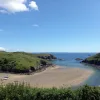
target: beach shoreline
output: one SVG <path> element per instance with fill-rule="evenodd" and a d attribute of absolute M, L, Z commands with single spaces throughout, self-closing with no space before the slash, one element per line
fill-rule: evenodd
<path fill-rule="evenodd" d="M 43 71 L 29 75 L 12 74 L 8 73 L 0 73 L 0 79 L 6 75 L 8 75 L 9 79 L 8 77 L 8 80 L 6 80 L 2 81 L 4 84 L 11 83 L 17 81 L 23 83 L 21 82 L 25 82 L 26 84 L 26 82 L 30 84 L 30 86 L 35 87 L 40 87 L 47 88 L 58 87 L 56 88 L 63 87 L 70 87 L 79 85 L 85 81 L 94 73 L 93 70 L 86 69 L 76 68 L 65 68 L 57 65 L 53 67 L 49 67 L 47 68 Z M 0 82 L 1 83 L 1 79 Z"/>

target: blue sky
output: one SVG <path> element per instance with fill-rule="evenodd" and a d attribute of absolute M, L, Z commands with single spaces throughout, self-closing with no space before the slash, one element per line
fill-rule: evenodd
<path fill-rule="evenodd" d="M 11 0 L 0 0 L 0 48 L 2 49 L 4 48 L 9 51 L 17 51 L 38 52 L 100 52 L 100 46 L 99 48 L 100 40 L 100 0 L 37 0 L 33 1 L 29 0 L 16 0 L 16 2 L 15 2 Z"/>

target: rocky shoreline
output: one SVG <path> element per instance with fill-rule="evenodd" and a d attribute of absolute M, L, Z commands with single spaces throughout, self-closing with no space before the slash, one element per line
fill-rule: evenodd
<path fill-rule="evenodd" d="M 58 59 L 56 57 L 51 54 L 46 55 L 36 56 L 39 58 L 47 60 L 53 60 Z"/>
<path fill-rule="evenodd" d="M 97 54 L 93 56 L 91 56 L 87 58 L 80 62 L 82 63 L 90 65 L 92 65 L 92 66 L 100 69 L 100 53 Z"/>
<path fill-rule="evenodd" d="M 91 64 L 86 62 L 82 62 L 84 61 L 80 62 L 81 63 L 87 65 L 89 65 L 98 69 L 100 69 L 100 65 Z"/>

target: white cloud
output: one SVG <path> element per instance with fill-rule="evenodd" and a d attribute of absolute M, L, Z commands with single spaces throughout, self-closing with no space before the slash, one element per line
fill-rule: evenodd
<path fill-rule="evenodd" d="M 38 6 L 37 6 L 35 1 L 32 1 L 29 3 L 28 0 L 0 0 L 0 12 L 3 13 L 8 13 L 6 12 L 13 13 L 27 11 L 31 10 L 30 9 L 27 5 L 28 3 L 30 7 L 34 9 L 34 10 L 38 10 Z"/>
<path fill-rule="evenodd" d="M 4 30 L 0 29 L 0 33 L 1 32 Z"/>
<path fill-rule="evenodd" d="M 5 48 L 1 47 L 0 46 L 0 51 L 6 51 Z"/>
<path fill-rule="evenodd" d="M 31 25 L 34 27 L 39 27 L 39 25 L 35 24 Z"/>
<path fill-rule="evenodd" d="M 29 4 L 29 8 L 30 7 L 35 10 L 38 10 L 38 7 L 35 1 L 31 1 Z"/>

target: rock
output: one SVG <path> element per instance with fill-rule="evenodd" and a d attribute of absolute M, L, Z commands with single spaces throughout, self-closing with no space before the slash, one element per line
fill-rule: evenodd
<path fill-rule="evenodd" d="M 57 60 L 63 61 L 65 60 L 60 58 Z"/>
<path fill-rule="evenodd" d="M 83 60 L 82 63 L 85 63 L 95 65 L 100 66 L 100 53 L 97 54 L 93 56 L 91 56 Z"/>
<path fill-rule="evenodd" d="M 35 71 L 36 70 L 35 67 L 31 66 L 30 69 L 31 71 Z"/>
<path fill-rule="evenodd" d="M 49 60 L 53 60 L 58 59 L 56 57 L 50 54 L 48 55 L 38 56 L 38 58 Z"/>
<path fill-rule="evenodd" d="M 84 59 L 78 58 L 74 59 L 78 61 L 82 60 Z"/>

